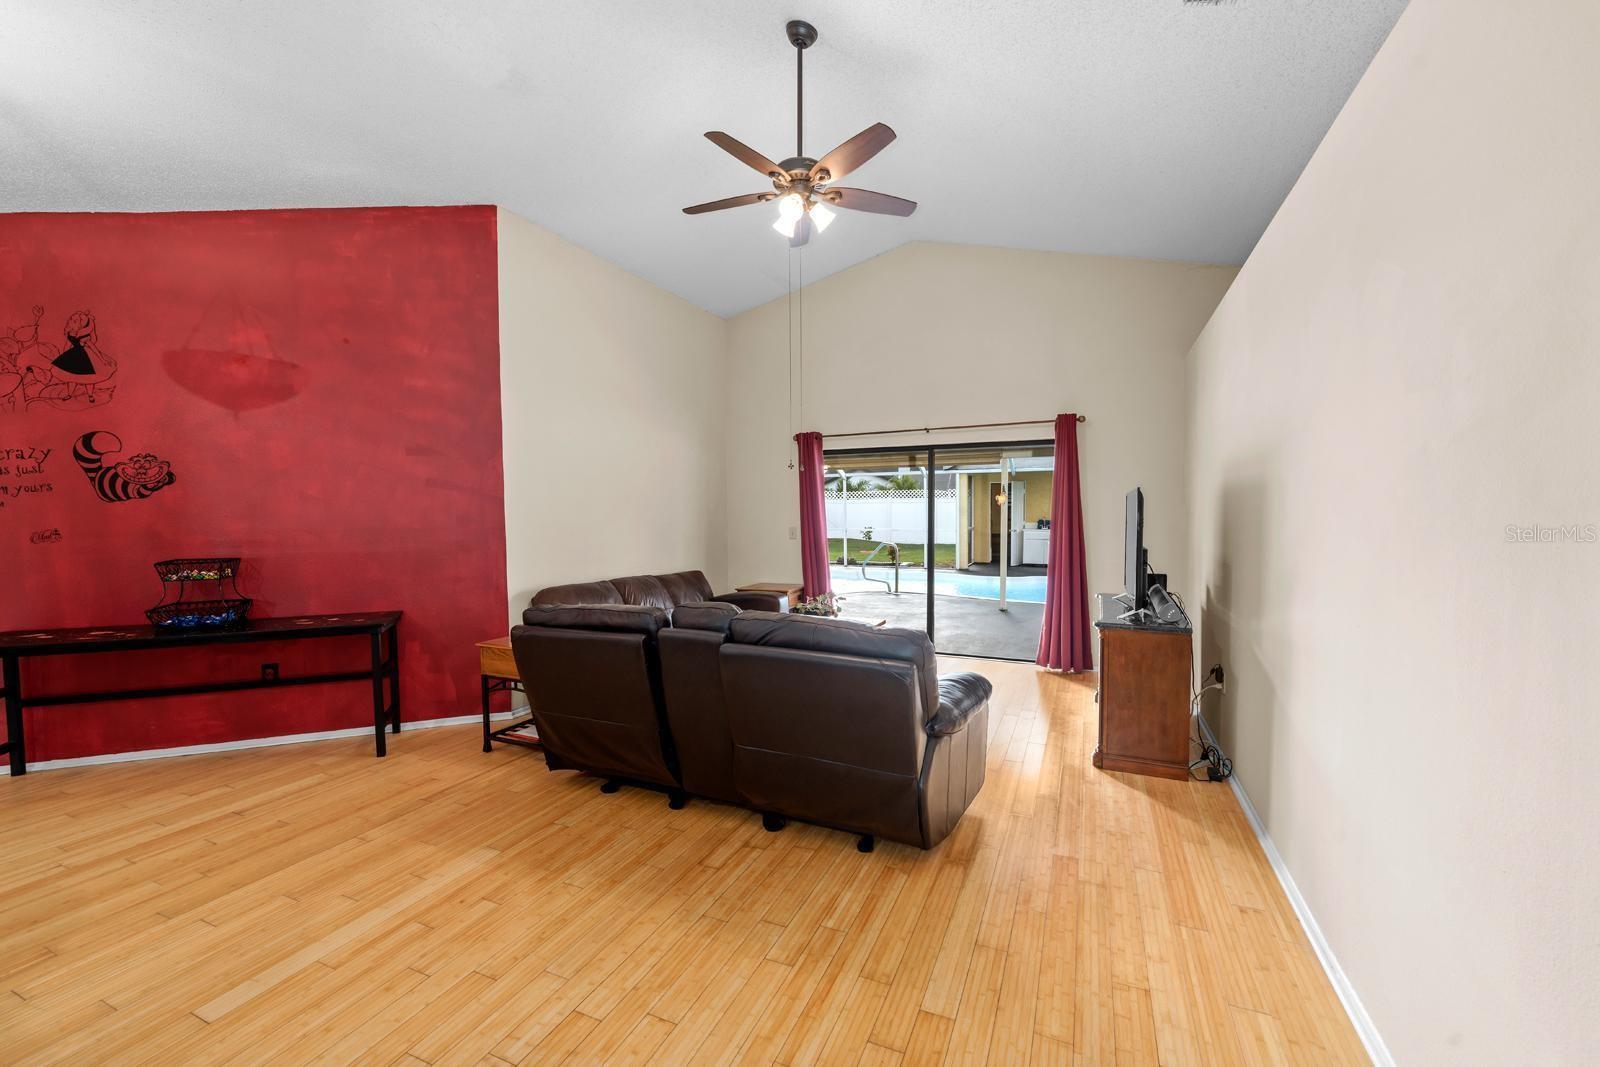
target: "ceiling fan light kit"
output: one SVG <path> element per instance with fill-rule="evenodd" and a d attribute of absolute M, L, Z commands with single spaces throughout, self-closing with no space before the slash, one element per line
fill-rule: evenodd
<path fill-rule="evenodd" d="M 814 25 L 798 20 L 787 23 L 786 36 L 796 50 L 797 93 L 796 110 L 796 153 L 778 164 L 721 131 L 706 132 L 706 138 L 771 181 L 774 191 L 741 195 L 684 208 L 684 213 L 691 215 L 777 200 L 778 214 L 772 228 L 790 240 L 791 247 L 802 247 L 814 233 L 822 233 L 836 216 L 831 207 L 906 217 L 917 208 L 913 201 L 866 190 L 838 187 L 830 184 L 864 164 L 895 139 L 894 130 L 881 122 L 869 127 L 817 160 L 803 155 L 803 54 L 819 38 Z"/>

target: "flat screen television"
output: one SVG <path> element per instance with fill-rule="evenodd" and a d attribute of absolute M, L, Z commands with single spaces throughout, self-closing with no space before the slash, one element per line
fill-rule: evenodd
<path fill-rule="evenodd" d="M 1135 487 L 1125 495 L 1125 557 L 1124 561 L 1125 589 L 1122 597 L 1130 612 L 1148 608 L 1146 553 L 1142 542 L 1144 501 L 1141 488 Z"/>

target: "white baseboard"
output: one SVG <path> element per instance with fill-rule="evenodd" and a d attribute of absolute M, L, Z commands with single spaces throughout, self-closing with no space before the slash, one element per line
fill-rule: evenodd
<path fill-rule="evenodd" d="M 150 760 L 311 742 L 372 735 L 372 726 L 362 727 L 177 747 L 145 750 L 33 762 L 26 764 L 28 772 Z M 403 721 L 403 731 L 482 723 L 481 713 L 441 718 Z M 504 720 L 526 713 L 526 705 L 504 712 L 491 714 L 491 720 Z M 10 776 L 10 768 L 0 764 L 0 776 Z"/>
<path fill-rule="evenodd" d="M 1228 783 L 1305 932 L 1323 968 L 1373 1063 L 1379 1067 L 1395 1067 L 1395 1063 L 1374 1023 L 1339 963 L 1277 848 L 1237 776 L 1230 776 Z M 1199 727 L 1209 742 L 1216 745 L 1216 739 L 1203 716 L 1198 716 Z"/>

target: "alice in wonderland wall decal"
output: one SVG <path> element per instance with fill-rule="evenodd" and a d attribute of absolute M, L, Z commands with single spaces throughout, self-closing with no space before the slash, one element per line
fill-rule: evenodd
<path fill-rule="evenodd" d="M 116 387 L 107 383 L 117 372 L 117 361 L 100 348 L 95 319 L 90 311 L 74 311 L 64 322 L 60 343 L 41 330 L 45 307 L 36 304 L 32 309 L 32 321 L 13 328 L 0 327 L 0 412 L 21 412 L 40 405 L 59 410 L 84 410 L 109 403 Z"/>
<path fill-rule="evenodd" d="M 9 502 L 52 493 L 55 487 L 48 477 L 44 466 L 55 449 L 39 445 L 0 446 L 0 509 L 5 508 Z"/>
<path fill-rule="evenodd" d="M 113 456 L 122 450 L 122 442 L 115 433 L 101 430 L 84 434 L 74 445 L 74 459 L 89 481 L 97 496 L 104 502 L 115 503 L 147 498 L 177 480 L 169 462 L 149 453 L 141 453 L 117 462 Z"/>

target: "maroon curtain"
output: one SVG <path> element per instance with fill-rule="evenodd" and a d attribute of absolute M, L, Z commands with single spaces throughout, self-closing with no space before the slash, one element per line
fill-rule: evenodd
<path fill-rule="evenodd" d="M 822 434 L 815 432 L 805 432 L 795 435 L 798 452 L 800 515 L 800 532 L 803 584 L 808 598 L 831 592 L 824 496 Z"/>
<path fill-rule="evenodd" d="M 1036 664 L 1052 669 L 1081 672 L 1092 669 L 1089 604 L 1087 587 L 1075 414 L 1059 414 L 1055 421 L 1055 448 L 1050 540 L 1047 567 L 1047 592 Z"/>

